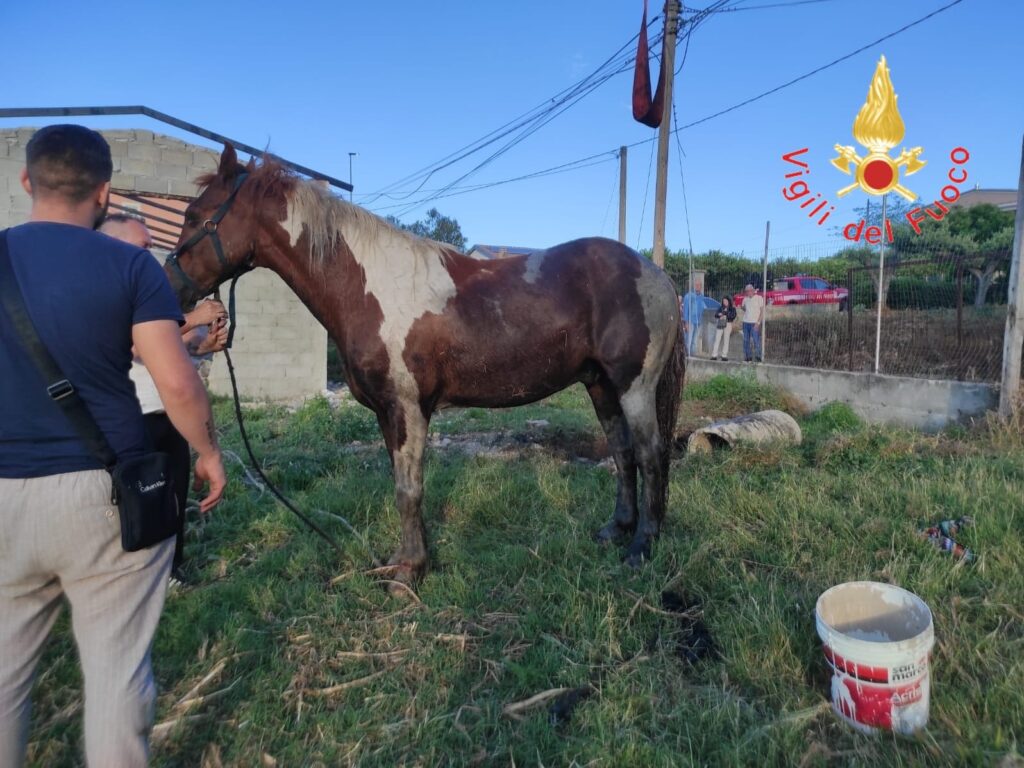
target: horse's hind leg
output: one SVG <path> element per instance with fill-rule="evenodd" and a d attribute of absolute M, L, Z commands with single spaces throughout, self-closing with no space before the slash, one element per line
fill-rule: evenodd
<path fill-rule="evenodd" d="M 396 493 L 396 500 L 401 526 L 400 546 L 389 560 L 389 565 L 395 566 L 393 579 L 404 584 L 411 583 L 422 575 L 427 565 L 426 537 L 421 508 L 423 493 L 423 455 L 426 442 L 428 421 L 416 403 L 400 403 L 391 406 L 377 416 L 392 462 Z"/>
<path fill-rule="evenodd" d="M 594 535 L 599 542 L 615 541 L 624 536 L 632 534 L 636 527 L 637 499 L 637 466 L 627 423 L 616 393 L 611 383 L 605 378 L 587 386 L 587 390 L 605 434 L 616 465 L 618 477 L 616 502 L 613 518 Z"/>
<path fill-rule="evenodd" d="M 652 542 L 658 536 L 665 510 L 667 474 L 663 453 L 667 450 L 658 426 L 654 386 L 631 388 L 622 399 L 623 411 L 631 433 L 633 446 L 643 480 L 643 490 L 636 529 L 626 554 L 626 562 L 634 567 L 650 556 Z"/>

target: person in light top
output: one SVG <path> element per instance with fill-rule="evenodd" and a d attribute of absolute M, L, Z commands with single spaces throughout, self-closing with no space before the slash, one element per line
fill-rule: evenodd
<path fill-rule="evenodd" d="M 701 321 L 705 305 L 703 293 L 703 285 L 699 282 L 695 282 L 693 288 L 683 296 L 681 303 L 681 317 L 686 340 L 687 352 L 689 357 L 695 356 L 697 351 L 697 343 Z"/>
<path fill-rule="evenodd" d="M 141 358 L 135 357 L 129 371 L 143 415 L 146 431 L 152 450 L 168 454 L 178 504 L 180 527 L 176 539 L 170 585 L 176 588 L 186 581 L 184 570 L 184 534 L 191 459 L 188 443 L 176 430 L 168 417 L 152 377 Z M 181 328 L 182 338 L 195 364 L 199 357 L 224 350 L 227 340 L 227 312 L 219 301 L 209 299 L 184 315 L 185 323 Z M 144 220 L 130 215 L 113 214 L 107 216 L 99 228 L 100 233 L 150 251 L 154 242 Z"/>
<path fill-rule="evenodd" d="M 765 305 L 764 297 L 756 292 L 752 284 L 746 284 L 745 289 L 745 297 L 742 304 L 743 316 L 742 330 L 743 336 L 744 358 L 746 362 L 756 361 L 760 363 L 762 359 L 761 338 L 761 326 Z"/>

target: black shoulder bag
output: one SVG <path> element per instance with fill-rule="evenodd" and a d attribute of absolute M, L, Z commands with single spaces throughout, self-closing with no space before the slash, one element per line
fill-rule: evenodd
<path fill-rule="evenodd" d="M 6 230 L 0 234 L 0 300 L 20 340 L 46 385 L 47 395 L 63 412 L 80 438 L 112 476 L 112 501 L 119 509 L 122 547 L 125 551 L 136 551 L 153 546 L 175 535 L 179 527 L 179 515 L 167 453 L 151 452 L 138 457 L 119 461 L 85 403 L 65 376 L 40 338 L 29 316 L 8 252 Z"/>

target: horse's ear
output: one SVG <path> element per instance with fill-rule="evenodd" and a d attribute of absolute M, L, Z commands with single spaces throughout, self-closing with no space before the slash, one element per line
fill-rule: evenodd
<path fill-rule="evenodd" d="M 231 176 L 237 173 L 238 161 L 236 152 L 232 144 L 226 143 L 220 159 L 218 170 L 219 175 L 226 178 Z"/>
<path fill-rule="evenodd" d="M 250 158 L 246 166 L 246 170 L 250 173 L 254 172 L 256 169 L 256 164 L 255 157 L 250 157 Z"/>

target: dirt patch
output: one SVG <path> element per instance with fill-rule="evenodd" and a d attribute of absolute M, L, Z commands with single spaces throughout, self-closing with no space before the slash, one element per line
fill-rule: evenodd
<path fill-rule="evenodd" d="M 552 428 L 547 420 L 526 420 L 524 429 L 471 432 L 452 434 L 430 434 L 427 446 L 429 450 L 493 458 L 517 459 L 542 452 L 567 462 L 604 466 L 614 471 L 614 466 L 605 435 L 598 433 Z M 321 393 L 333 410 L 353 400 L 346 385 L 338 382 L 330 382 Z M 357 440 L 349 443 L 341 449 L 343 453 L 361 453 L 383 449 L 383 440 L 362 441 Z M 302 406 L 301 400 L 287 406 L 293 411 Z"/>
<path fill-rule="evenodd" d="M 615 472 L 614 462 L 608 453 L 607 444 L 603 437 L 579 433 L 553 432 L 549 434 L 505 431 L 464 433 L 453 435 L 440 434 L 428 436 L 427 447 L 428 451 L 505 459 L 520 459 L 543 453 L 567 463 L 572 463 L 602 467 Z M 357 454 L 382 450 L 384 446 L 383 440 L 365 441 L 356 440 L 344 445 L 339 451 L 344 454 Z"/>
<path fill-rule="evenodd" d="M 471 456 L 482 456 L 500 458 L 522 458 L 540 452 L 546 453 L 563 461 L 587 464 L 614 466 L 604 436 L 580 432 L 569 432 L 562 430 L 549 431 L 541 429 L 528 432 L 510 431 L 483 432 L 452 435 L 434 435 L 428 439 L 428 448 L 435 450 L 461 453 Z"/>

